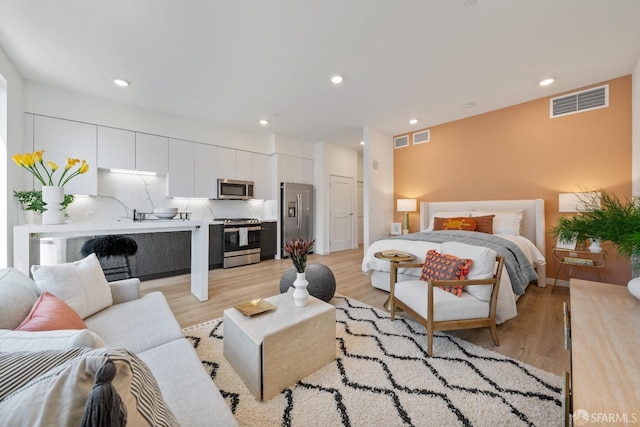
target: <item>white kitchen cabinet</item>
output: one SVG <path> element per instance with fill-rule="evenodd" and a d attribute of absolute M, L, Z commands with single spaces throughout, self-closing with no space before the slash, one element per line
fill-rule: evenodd
<path fill-rule="evenodd" d="M 236 175 L 236 150 L 234 149 L 222 147 L 217 147 L 216 172 L 216 177 L 222 179 L 235 179 Z"/>
<path fill-rule="evenodd" d="M 267 200 L 271 199 L 271 167 L 270 156 L 264 154 L 252 153 L 252 176 L 251 178 L 254 182 L 254 197 L 257 199 L 262 199 Z"/>
<path fill-rule="evenodd" d="M 251 181 L 253 173 L 252 170 L 253 164 L 252 155 L 253 153 L 246 151 L 236 150 L 235 157 L 235 163 L 236 167 L 235 174 L 235 179 L 240 180 Z"/>
<path fill-rule="evenodd" d="M 136 169 L 136 160 L 135 149 L 136 137 L 135 133 L 130 131 L 107 127 L 97 126 L 97 166 L 100 168 L 111 169 L 111 168 L 132 170 Z"/>
<path fill-rule="evenodd" d="M 167 182 L 167 197 L 194 197 L 194 173 L 195 143 L 182 140 L 168 139 L 169 156 Z"/>
<path fill-rule="evenodd" d="M 300 178 L 302 183 L 314 185 L 314 164 L 312 159 L 301 158 L 300 161 L 301 165 L 300 166 L 300 171 L 301 175 Z"/>
<path fill-rule="evenodd" d="M 61 175 L 67 162 L 67 158 L 75 158 L 86 161 L 90 169 L 85 173 L 74 178 L 65 185 L 66 194 L 89 195 L 97 195 L 97 126 L 84 123 L 48 117 L 35 115 L 34 120 L 33 145 L 34 150 L 45 150 L 45 161 L 53 161 L 60 167 L 53 181 L 57 181 Z M 40 186 L 36 184 L 37 189 Z M 78 165 L 73 170 L 77 169 Z"/>
<path fill-rule="evenodd" d="M 167 137 L 135 132 L 135 152 L 136 164 L 135 169 L 142 171 L 152 171 L 161 174 L 165 174 L 168 172 L 169 140 Z"/>
<path fill-rule="evenodd" d="M 217 147 L 211 145 L 195 143 L 195 164 L 194 168 L 195 174 L 195 187 L 194 196 L 200 198 L 217 198 L 217 178 L 216 173 Z"/>
<path fill-rule="evenodd" d="M 309 184 L 313 184 L 313 160 L 299 157 L 282 154 L 278 154 L 277 163 L 278 182 L 289 182 Z"/>

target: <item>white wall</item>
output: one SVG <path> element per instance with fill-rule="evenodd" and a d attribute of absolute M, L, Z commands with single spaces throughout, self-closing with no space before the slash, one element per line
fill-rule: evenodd
<path fill-rule="evenodd" d="M 394 212 L 393 206 L 394 184 L 392 136 L 375 129 L 368 127 L 363 130 L 365 143 L 364 154 L 364 244 L 365 250 L 372 242 L 388 236 Z"/>
<path fill-rule="evenodd" d="M 0 202 L 0 267 L 11 266 L 13 262 L 13 227 L 17 222 L 18 204 L 13 196 L 13 191 L 25 187 L 28 179 L 28 173 L 21 171 L 11 160 L 12 154 L 21 153 L 24 128 L 24 81 L 4 51 L 0 47 L 0 76 L 6 83 L 6 114 L 1 120 L 6 120 L 6 135 L 0 143 Z"/>
<path fill-rule="evenodd" d="M 357 249 L 357 242 L 355 232 L 357 219 L 355 213 L 357 192 L 358 156 L 357 151 L 346 147 L 324 142 L 315 143 L 314 179 L 316 188 L 316 253 L 329 254 L 330 248 L 330 175 L 353 178 L 352 193 L 353 206 L 351 246 Z"/>
<path fill-rule="evenodd" d="M 640 196 L 640 58 L 634 68 L 632 74 L 632 194 L 636 196 Z"/>
<path fill-rule="evenodd" d="M 215 145 L 268 154 L 269 135 L 254 134 L 224 127 L 210 123 L 132 106 L 32 82 L 27 82 L 25 86 L 25 111 L 37 114 L 141 132 Z"/>

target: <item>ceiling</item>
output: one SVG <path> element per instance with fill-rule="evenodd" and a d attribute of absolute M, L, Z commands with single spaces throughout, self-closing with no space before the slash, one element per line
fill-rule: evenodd
<path fill-rule="evenodd" d="M 370 126 L 392 135 L 451 121 L 630 74 L 640 57 L 640 0 L 245 0 L 225 1 L 203 0 L 178 1 L 172 0 L 1 0 L 0 5 L 0 44 L 25 79 L 135 106 L 161 111 L 257 133 L 286 135 L 307 142 L 326 141 L 358 148 L 363 127 Z M 116 76 L 129 80 L 132 85 L 124 90 L 111 83 Z M 329 82 L 333 74 L 343 74 L 344 82 L 337 86 Z M 557 79 L 551 86 L 541 87 L 537 83 L 548 76 Z M 271 122 L 267 127 L 257 123 L 263 117 Z M 412 117 L 420 121 L 414 125 L 407 123 Z"/>

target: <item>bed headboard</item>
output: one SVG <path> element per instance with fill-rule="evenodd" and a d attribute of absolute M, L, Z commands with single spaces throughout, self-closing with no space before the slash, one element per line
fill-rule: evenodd
<path fill-rule="evenodd" d="M 533 200 L 506 200 L 484 201 L 465 201 L 443 202 L 420 202 L 420 231 L 427 229 L 434 213 L 446 211 L 485 210 L 490 211 L 520 210 L 524 211 L 522 227 L 522 235 L 526 237 L 534 243 L 543 255 L 546 254 L 545 249 L 545 224 L 544 199 L 535 199 Z"/>

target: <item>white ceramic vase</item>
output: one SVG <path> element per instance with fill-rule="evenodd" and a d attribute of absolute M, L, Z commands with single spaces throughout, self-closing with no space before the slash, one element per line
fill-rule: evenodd
<path fill-rule="evenodd" d="M 595 253 L 600 253 L 602 252 L 602 248 L 599 240 L 592 238 L 590 238 L 590 243 L 589 248 L 588 248 L 590 252 Z"/>
<path fill-rule="evenodd" d="M 307 291 L 308 282 L 306 279 L 305 271 L 301 273 L 297 272 L 296 280 L 292 283 L 295 289 L 293 293 L 294 302 L 296 307 L 302 307 L 306 306 L 308 302 L 309 294 L 308 289 Z"/>
<path fill-rule="evenodd" d="M 628 283 L 628 289 L 631 294 L 635 297 L 639 299 L 640 299 L 640 277 L 635 277 L 637 278 L 631 279 Z"/>
<path fill-rule="evenodd" d="M 64 187 L 58 186 L 42 186 L 42 200 L 46 205 L 46 209 L 42 215 L 42 224 L 63 224 L 65 221 L 62 204 L 64 200 Z"/>

